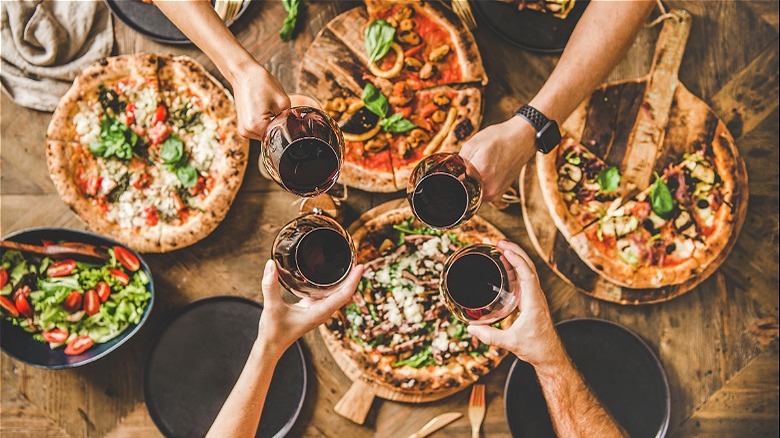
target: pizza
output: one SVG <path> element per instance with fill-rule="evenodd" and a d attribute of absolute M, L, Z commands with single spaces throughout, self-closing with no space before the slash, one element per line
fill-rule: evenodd
<path fill-rule="evenodd" d="M 456 151 L 479 128 L 483 109 L 482 88 L 487 81 L 479 52 L 472 36 L 452 11 L 437 4 L 417 1 L 366 1 L 366 9 L 361 7 L 350 10 L 332 20 L 318 35 L 303 60 L 299 81 L 299 91 L 318 100 L 324 109 L 340 126 L 345 138 L 345 161 L 341 174 L 341 182 L 360 189 L 377 192 L 392 192 L 405 189 L 411 171 L 424 156 L 443 150 Z"/>
<path fill-rule="evenodd" d="M 322 326 L 321 330 L 327 341 L 337 344 L 339 349 L 372 380 L 385 387 L 411 394 L 428 394 L 459 389 L 468 385 L 497 366 L 507 353 L 479 342 L 468 334 L 465 324 L 454 317 L 440 298 L 439 276 L 447 257 L 461 247 L 474 243 L 496 243 L 504 236 L 491 225 L 477 217 L 458 229 L 446 232 L 427 228 L 414 219 L 409 208 L 405 207 L 387 212 L 367 222 L 362 233 L 354 235 L 358 262 L 364 264 L 365 270 L 353 301 Z M 497 325 L 507 327 L 512 321 L 508 317 Z"/>
<path fill-rule="evenodd" d="M 47 161 L 51 177 L 61 197 L 93 231 L 109 236 L 142 252 L 164 252 L 191 245 L 208 235 L 225 216 L 240 186 L 247 163 L 248 141 L 238 136 L 236 112 L 230 94 L 195 61 L 187 57 L 140 53 L 106 58 L 84 70 L 76 79 L 55 110 L 47 132 Z"/>
<path fill-rule="evenodd" d="M 739 192 L 734 177 L 736 164 L 724 136 L 719 136 L 710 144 L 700 143 L 690 145 L 684 153 L 665 167 L 651 185 L 634 196 L 624 193 L 602 197 L 583 187 L 593 185 L 592 189 L 609 184 L 617 190 L 619 183 L 619 172 L 616 167 L 617 180 L 593 184 L 591 167 L 604 169 L 606 165 L 584 147 L 567 138 L 562 142 L 558 151 L 538 159 L 539 176 L 548 206 L 557 225 L 574 249 L 588 266 L 615 283 L 632 288 L 654 288 L 683 283 L 708 269 L 720 256 L 735 229 L 735 198 Z"/>
<path fill-rule="evenodd" d="M 549 13 L 556 18 L 565 19 L 574 7 L 576 0 L 515 0 L 515 2 L 519 11 L 528 10 L 538 11 L 544 13 Z"/>

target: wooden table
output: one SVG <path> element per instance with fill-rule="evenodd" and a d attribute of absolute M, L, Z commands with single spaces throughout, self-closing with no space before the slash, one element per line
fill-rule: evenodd
<path fill-rule="evenodd" d="M 747 163 L 750 182 L 749 213 L 735 250 L 720 270 L 694 291 L 665 304 L 641 307 L 624 307 L 587 298 L 557 278 L 534 253 L 516 205 L 500 212 L 487 205 L 479 212 L 534 255 L 556 321 L 576 317 L 597 317 L 615 321 L 641 334 L 658 354 L 669 376 L 672 399 L 671 436 L 778 436 L 778 148 L 778 15 L 776 2 L 669 1 L 666 7 L 685 8 L 695 16 L 680 78 L 689 89 L 711 105 L 730 128 Z M 47 371 L 29 367 L 2 355 L 2 406 L 0 410 L 0 436 L 159 436 L 143 404 L 142 368 L 150 343 L 173 311 L 196 299 L 218 294 L 236 294 L 260 299 L 259 287 L 261 271 L 277 228 L 296 214 L 295 199 L 259 175 L 256 165 L 259 150 L 254 143 L 247 176 L 230 213 L 212 235 L 191 248 L 164 255 L 146 256 L 155 274 L 157 297 L 155 309 L 145 327 L 125 346 L 99 362 L 73 370 Z M 18 107 L 2 95 L 1 234 L 31 226 L 85 227 L 59 198 L 49 178 L 44 157 L 44 134 L 51 115 Z M 317 333 L 304 337 L 311 378 L 303 411 L 293 431 L 293 436 L 402 436 L 412 432 L 438 413 L 455 410 L 466 413 L 468 391 L 438 402 L 417 406 L 379 400 L 372 407 L 366 426 L 358 426 L 336 415 L 332 409 L 350 383 L 337 367 Z M 307 2 L 302 29 L 294 43 L 282 43 L 276 34 L 285 15 L 280 2 L 257 2 L 235 28 L 239 40 L 291 90 L 296 66 L 318 30 L 338 13 L 352 6 L 333 2 Z M 476 35 L 490 79 L 487 89 L 485 124 L 503 121 L 519 104 L 533 97 L 553 68 L 558 57 L 536 54 L 508 46 L 486 29 L 479 29 Z M 484 380 L 487 385 L 488 414 L 482 430 L 486 436 L 508 436 L 503 405 L 503 387 L 511 361 L 507 360 Z M 193 46 L 175 47 L 153 43 L 115 20 L 116 53 L 156 51 L 191 55 L 216 74 L 213 64 Z M 610 75 L 609 80 L 637 77 L 647 72 L 659 27 L 643 30 L 625 59 Z M 378 195 L 351 190 L 347 204 L 347 219 L 398 195 Z M 437 436 L 469 436 L 468 420 L 463 417 Z"/>

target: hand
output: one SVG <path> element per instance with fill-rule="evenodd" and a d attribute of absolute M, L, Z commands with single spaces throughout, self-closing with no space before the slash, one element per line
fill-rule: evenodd
<path fill-rule="evenodd" d="M 502 240 L 497 246 L 504 256 L 514 267 L 518 275 L 521 290 L 519 307 L 520 311 L 517 320 L 507 329 L 503 330 L 487 326 L 470 325 L 467 329 L 471 334 L 483 342 L 512 352 L 522 360 L 538 368 L 556 364 L 565 357 L 565 353 L 554 326 L 546 301 L 544 294 L 540 287 L 537 274 L 533 264 L 529 257 L 518 245 Z"/>
<path fill-rule="evenodd" d="M 479 132 L 462 146 L 460 155 L 473 164 L 480 173 L 483 185 L 483 196 L 486 201 L 495 201 L 500 199 L 507 187 L 517 181 L 520 170 L 536 154 L 535 139 L 535 131 L 529 123 L 519 117 L 514 116 L 507 121 L 487 127 Z"/>
<path fill-rule="evenodd" d="M 262 140 L 269 122 L 283 110 L 290 108 L 290 100 L 283 87 L 274 76 L 269 73 L 263 66 L 253 59 L 231 69 L 231 73 L 227 76 L 232 86 L 238 114 L 238 131 L 240 135 L 251 139 Z"/>
<path fill-rule="evenodd" d="M 354 266 L 348 276 L 335 290 L 330 296 L 320 300 L 303 299 L 294 305 L 288 304 L 283 301 L 275 263 L 270 259 L 266 264 L 262 281 L 263 303 L 264 307 L 259 324 L 258 338 L 257 342 L 262 344 L 275 354 L 279 356 L 302 335 L 323 323 L 337 310 L 348 303 L 356 290 L 363 272 L 363 265 Z"/>

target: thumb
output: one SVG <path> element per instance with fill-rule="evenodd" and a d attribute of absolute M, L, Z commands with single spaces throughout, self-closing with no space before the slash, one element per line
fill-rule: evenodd
<path fill-rule="evenodd" d="M 267 305 L 283 302 L 277 274 L 275 262 L 269 259 L 265 266 L 262 281 L 262 290 L 264 305 L 269 306 Z"/>
<path fill-rule="evenodd" d="M 482 342 L 489 345 L 504 349 L 508 349 L 507 346 L 508 345 L 504 331 L 490 326 L 480 325 L 470 325 L 466 328 L 468 332 Z"/>

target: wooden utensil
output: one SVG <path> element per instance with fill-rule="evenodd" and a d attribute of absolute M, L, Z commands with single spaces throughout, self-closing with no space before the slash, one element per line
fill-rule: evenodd
<path fill-rule="evenodd" d="M 78 256 L 101 260 L 109 260 L 109 255 L 106 248 L 75 242 L 71 242 L 47 245 L 43 246 L 21 243 L 7 240 L 0 240 L 0 248 L 14 250 L 57 258 Z"/>
<path fill-rule="evenodd" d="M 416 432 L 409 436 L 408 438 L 424 438 L 428 436 L 463 416 L 458 412 L 450 412 L 444 414 L 438 415 L 431 420 Z"/>
<path fill-rule="evenodd" d="M 472 431 L 472 438 L 478 438 L 482 422 L 483 422 L 486 412 L 485 389 L 485 384 L 475 384 L 473 387 L 470 399 L 468 413 Z"/>
<path fill-rule="evenodd" d="M 629 194 L 648 186 L 654 172 L 662 173 L 663 169 L 697 145 L 719 142 L 730 151 L 734 159 L 733 172 L 737 186 L 733 195 L 734 231 L 718 259 L 697 276 L 682 284 L 653 289 L 632 289 L 614 284 L 591 269 L 582 261 L 555 226 L 541 192 L 535 162 L 531 162 L 521 171 L 520 184 L 524 223 L 533 244 L 540 255 L 559 276 L 585 294 L 604 300 L 624 304 L 646 304 L 666 301 L 691 290 L 715 271 L 734 245 L 746 215 L 748 190 L 745 165 L 726 127 L 709 106 L 691 93 L 677 79 L 691 24 L 691 15 L 683 10 L 669 11 L 670 18 L 665 21 L 657 42 L 652 66 L 648 75 L 638 79 L 602 84 L 563 124 L 563 130 L 587 146 L 607 163 L 622 169 L 620 193 Z"/>

